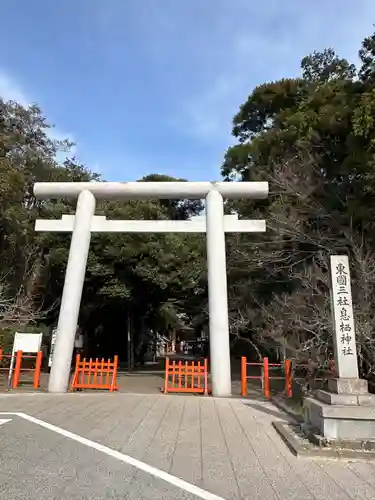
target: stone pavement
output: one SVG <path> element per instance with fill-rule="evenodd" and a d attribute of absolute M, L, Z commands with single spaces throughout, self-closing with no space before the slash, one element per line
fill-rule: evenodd
<path fill-rule="evenodd" d="M 271 425 L 271 421 L 288 419 L 268 402 L 219 399 L 188 396 L 117 394 L 93 394 L 79 393 L 63 395 L 36 394 L 32 395 L 0 395 L 0 419 L 13 419 L 0 426 L 0 500 L 103 499 L 178 499 L 193 500 L 199 497 L 185 484 L 162 479 L 163 471 L 201 488 L 201 499 L 214 500 L 210 493 L 225 499 L 300 500 L 318 500 L 375 499 L 375 464 L 364 462 L 345 462 L 299 459 L 293 457 Z M 21 412 L 63 429 L 64 435 L 44 426 L 16 415 L 5 415 L 6 412 Z M 125 454 L 156 468 L 156 474 L 152 474 L 119 458 Z M 110 447 L 112 455 L 103 452 L 99 445 Z M 78 435 L 78 441 L 65 430 Z M 94 449 L 89 442 L 98 443 Z"/>

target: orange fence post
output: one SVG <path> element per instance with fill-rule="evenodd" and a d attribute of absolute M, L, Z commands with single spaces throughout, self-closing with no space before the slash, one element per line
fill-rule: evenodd
<path fill-rule="evenodd" d="M 76 365 L 75 370 L 71 383 L 69 391 L 72 392 L 78 380 L 79 369 L 80 361 L 80 354 L 77 354 L 76 357 Z"/>
<path fill-rule="evenodd" d="M 19 384 L 20 375 L 22 360 L 22 352 L 23 351 L 19 350 L 16 355 L 16 361 L 13 378 L 13 388 L 17 388 Z"/>
<path fill-rule="evenodd" d="M 104 385 L 108 385 L 109 384 L 110 376 L 109 365 L 110 367 L 110 360 L 109 358 L 106 364 L 107 368 L 106 373 L 106 384 Z M 88 376 L 89 378 L 89 375 Z"/>
<path fill-rule="evenodd" d="M 264 395 L 266 398 L 270 398 L 270 394 L 269 375 L 269 362 L 268 357 L 264 357 L 263 362 L 263 367 L 264 387 Z"/>
<path fill-rule="evenodd" d="M 247 394 L 247 368 L 246 364 L 247 360 L 246 357 L 241 357 L 241 394 L 242 396 L 246 396 Z"/>
<path fill-rule="evenodd" d="M 4 349 L 0 348 L 0 362 L 2 360 L 3 354 L 3 350 Z"/>
<path fill-rule="evenodd" d="M 331 373 L 331 376 L 334 376 L 335 374 L 335 363 L 333 359 L 332 358 L 329 362 L 329 369 Z"/>
<path fill-rule="evenodd" d="M 37 353 L 36 362 L 34 373 L 33 387 L 36 389 L 39 388 L 40 382 L 40 375 L 42 362 L 43 356 L 42 351 L 40 351 Z"/>
<path fill-rule="evenodd" d="M 92 358 L 91 359 L 90 357 L 88 370 L 87 377 L 88 378 L 87 383 L 90 384 L 91 382 L 92 369 L 93 363 Z"/>
<path fill-rule="evenodd" d="M 285 385 L 286 393 L 287 397 L 292 397 L 292 377 L 291 362 L 289 359 L 285 359 Z"/>
<path fill-rule="evenodd" d="M 118 359 L 118 355 L 116 355 L 114 356 L 112 380 L 110 391 L 111 392 L 113 392 L 117 390 L 117 377 Z"/>
<path fill-rule="evenodd" d="M 167 357 L 166 356 L 165 374 L 164 392 L 166 395 L 168 392 L 168 387 L 169 369 L 169 358 Z"/>
<path fill-rule="evenodd" d="M 208 360 L 206 359 L 204 359 L 204 395 L 208 396 Z"/>
<path fill-rule="evenodd" d="M 172 376 L 172 386 L 175 387 L 176 375 L 176 362 L 174 359 L 172 362 L 172 372 L 171 370 Z"/>
<path fill-rule="evenodd" d="M 182 362 L 180 359 L 178 366 L 178 386 L 181 390 L 182 388 L 182 381 L 184 372 L 184 368 L 182 364 Z"/>

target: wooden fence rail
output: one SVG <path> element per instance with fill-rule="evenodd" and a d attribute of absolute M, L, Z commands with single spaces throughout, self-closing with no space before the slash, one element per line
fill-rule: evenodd
<path fill-rule="evenodd" d="M 0 372 L 10 372 L 9 378 L 12 388 L 15 389 L 20 385 L 20 381 L 22 373 L 29 372 L 33 372 L 33 388 L 35 389 L 39 388 L 40 384 L 40 376 L 43 358 L 42 352 L 40 351 L 34 355 L 26 355 L 20 350 L 15 353 L 15 355 L 9 354 L 4 354 L 3 348 L 0 348 L 0 361 L 6 365 L 0 368 Z M 32 368 L 22 368 L 22 360 L 35 360 L 35 366 Z M 15 356 L 15 363 L 14 368 L 12 371 L 13 362 Z"/>
<path fill-rule="evenodd" d="M 168 357 L 166 358 L 164 392 L 165 394 L 173 392 L 176 393 L 199 393 L 207 395 L 208 393 L 208 362 L 205 358 L 203 362 L 199 361 L 171 361 Z"/>
<path fill-rule="evenodd" d="M 91 357 L 87 362 L 86 357 L 81 361 L 79 353 L 76 357 L 76 363 L 75 370 L 71 384 L 70 389 L 71 392 L 77 389 L 89 389 L 108 390 L 112 392 L 117 390 L 117 381 L 118 355 L 114 356 L 114 361 L 96 358 L 94 361 Z"/>
<path fill-rule="evenodd" d="M 263 395 L 267 398 L 270 398 L 271 393 L 270 388 L 270 380 L 284 380 L 284 390 L 287 397 L 293 397 L 293 381 L 304 380 L 303 378 L 294 375 L 294 370 L 299 369 L 308 369 L 309 365 L 302 365 L 298 364 L 293 366 L 291 359 L 285 359 L 284 363 L 270 363 L 268 357 L 264 357 L 262 362 L 247 362 L 247 357 L 241 357 L 241 395 L 246 397 L 247 393 L 248 380 L 260 380 L 262 384 Z M 257 375 L 248 375 L 248 367 L 259 367 L 261 372 Z M 329 360 L 329 376 L 334 376 L 335 368 L 333 360 Z M 283 374 L 279 376 L 270 375 L 270 370 L 272 373 L 272 369 L 276 369 Z M 314 378 L 323 382 L 324 378 Z"/>

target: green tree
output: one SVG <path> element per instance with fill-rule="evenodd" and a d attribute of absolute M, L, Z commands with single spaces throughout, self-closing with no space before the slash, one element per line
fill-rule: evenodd
<path fill-rule="evenodd" d="M 330 350 L 332 330 L 330 317 L 328 267 L 329 254 L 337 252 L 349 253 L 352 266 L 354 302 L 357 306 L 357 329 L 360 337 L 362 368 L 365 374 L 372 372 L 372 341 L 367 328 L 375 322 L 371 311 L 375 305 L 374 284 L 372 267 L 375 262 L 374 244 L 373 109 L 372 58 L 373 36 L 364 41 L 360 54 L 363 64 L 358 79 L 353 65 L 338 57 L 332 49 L 314 53 L 301 60 L 302 76 L 294 79 L 285 79 L 256 87 L 233 119 L 233 134 L 239 142 L 227 150 L 221 171 L 226 180 L 269 180 L 271 194 L 266 202 L 237 202 L 230 205 L 242 217 L 267 219 L 268 233 L 256 237 L 247 235 L 233 236 L 229 241 L 229 288 L 231 296 L 231 328 L 234 335 L 246 338 L 256 346 L 275 350 L 283 348 L 296 357 L 313 357 L 318 363 L 326 359 Z"/>

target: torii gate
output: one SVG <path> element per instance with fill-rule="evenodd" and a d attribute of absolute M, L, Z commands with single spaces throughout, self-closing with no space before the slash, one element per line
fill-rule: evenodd
<path fill-rule="evenodd" d="M 265 220 L 238 220 L 236 215 L 224 216 L 224 208 L 223 199 L 246 198 L 260 199 L 268 197 L 268 182 L 262 182 L 75 182 L 43 182 L 34 184 L 34 194 L 37 199 L 78 198 L 75 215 L 63 215 L 61 220 L 36 220 L 35 231 L 72 232 L 72 236 L 58 322 L 54 356 L 48 387 L 49 392 L 60 393 L 68 390 L 71 363 L 91 236 L 92 232 L 206 232 L 208 280 L 210 359 L 212 390 L 214 396 L 226 397 L 231 395 L 231 379 L 226 262 L 225 232 L 264 232 L 266 228 Z M 191 221 L 145 220 L 112 221 L 100 216 L 95 216 L 96 199 L 202 199 L 205 198 L 206 216 L 193 217 Z"/>

